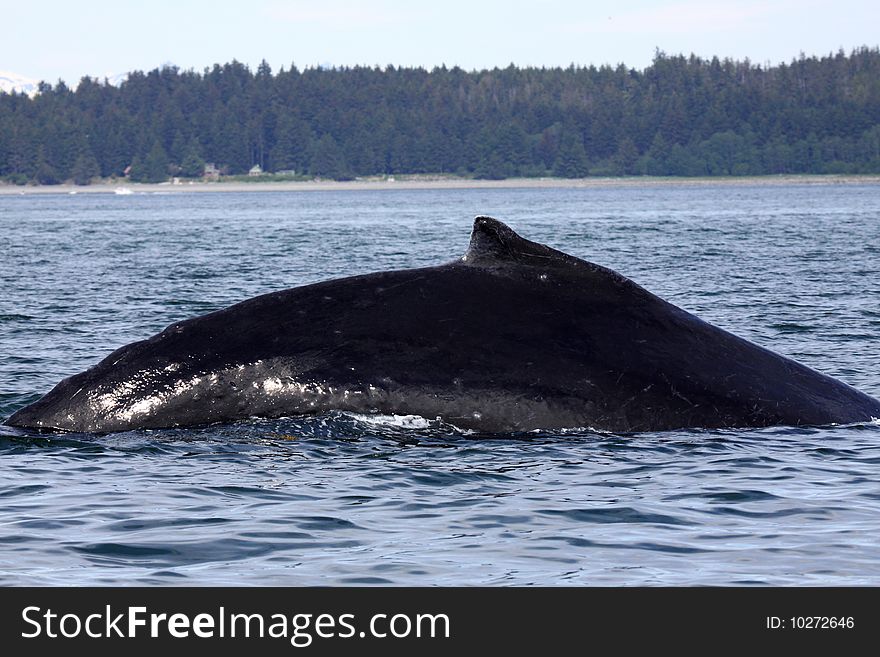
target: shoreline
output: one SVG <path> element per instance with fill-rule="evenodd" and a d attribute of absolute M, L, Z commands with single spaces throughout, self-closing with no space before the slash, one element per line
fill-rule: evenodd
<path fill-rule="evenodd" d="M 50 185 L 17 185 L 0 183 L 0 196 L 47 194 L 131 194 L 233 192 L 286 192 L 396 190 L 579 188 L 590 189 L 630 187 L 744 186 L 872 184 L 880 184 L 880 174 L 851 175 L 839 175 L 787 175 L 681 178 L 673 177 L 637 177 L 568 179 L 564 178 L 513 178 L 497 180 L 423 176 L 400 176 L 393 180 L 377 177 L 343 181 L 324 180 L 306 181 L 261 181 L 251 182 L 231 181 L 227 182 L 133 183 L 128 181 L 104 182 L 82 186 L 70 184 Z"/>

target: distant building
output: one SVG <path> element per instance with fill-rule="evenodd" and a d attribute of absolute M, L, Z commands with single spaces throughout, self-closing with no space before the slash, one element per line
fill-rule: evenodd
<path fill-rule="evenodd" d="M 259 176 L 263 174 L 263 170 L 259 164 L 255 164 L 249 171 L 248 175 L 251 176 Z"/>
<path fill-rule="evenodd" d="M 218 180 L 220 176 L 220 172 L 218 168 L 212 163 L 206 163 L 204 170 L 204 178 L 210 180 Z"/>

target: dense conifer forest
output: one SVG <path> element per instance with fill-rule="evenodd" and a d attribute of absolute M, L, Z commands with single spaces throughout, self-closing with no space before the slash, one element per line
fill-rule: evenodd
<path fill-rule="evenodd" d="M 173 176 L 200 177 L 208 162 L 225 174 L 245 174 L 257 164 L 264 171 L 296 176 L 342 179 L 365 175 L 430 173 L 492 178 L 523 176 L 581 177 L 591 175 L 717 176 L 810 173 L 880 173 L 880 49 L 866 47 L 821 57 L 802 57 L 777 65 L 656 53 L 652 64 L 642 71 L 620 67 L 508 68 L 468 72 L 458 68 L 284 68 L 274 73 L 264 61 L 255 71 L 236 61 L 197 72 L 170 67 L 131 74 L 119 87 L 86 76 L 73 90 L 61 82 L 41 85 L 36 96 L 0 93 L 0 177 L 12 183 L 88 183 L 96 178 L 129 175 L 134 181 L 157 182 Z"/>

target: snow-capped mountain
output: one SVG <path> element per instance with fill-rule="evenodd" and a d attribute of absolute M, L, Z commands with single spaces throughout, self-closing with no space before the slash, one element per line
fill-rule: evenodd
<path fill-rule="evenodd" d="M 31 96 L 36 93 L 39 80 L 32 79 L 13 73 L 4 71 L 0 71 L 0 91 L 10 93 L 14 91 L 19 93 L 23 92 Z"/>
<path fill-rule="evenodd" d="M 5 71 L 0 71 L 0 92 L 12 93 L 14 91 L 19 93 L 23 92 L 31 96 L 36 95 L 38 88 L 39 80 L 26 77 L 18 74 Z M 106 80 L 113 86 L 119 86 L 126 81 L 129 75 L 128 73 L 116 74 L 109 73 L 99 76 L 90 76 L 102 83 Z M 68 83 L 74 90 L 79 83 L 79 79 L 72 84 Z M 50 83 L 54 85 L 58 81 Z"/>
<path fill-rule="evenodd" d="M 106 78 L 110 85 L 117 87 L 119 86 L 128 79 L 129 73 L 122 73 L 120 74 L 108 74 L 105 76 L 100 78 L 101 82 Z"/>

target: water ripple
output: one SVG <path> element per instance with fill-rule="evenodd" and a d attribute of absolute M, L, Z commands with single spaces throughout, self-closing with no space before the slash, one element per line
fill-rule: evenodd
<path fill-rule="evenodd" d="M 181 430 L 135 431 L 103 436 L 44 434 L 0 426 L 0 585 L 262 584 L 269 585 L 880 585 L 880 488 L 880 421 L 833 427 L 605 434 L 585 429 L 484 436 L 420 417 L 330 414 Z M 466 248 L 468 221 L 479 212 L 493 213 L 540 241 L 614 268 L 651 290 L 709 321 L 879 396 L 880 322 L 876 232 L 880 190 L 876 185 L 685 187 L 634 185 L 624 188 L 139 196 L 53 195 L 3 199 L 0 210 L 4 249 L 0 264 L 0 417 L 34 401 L 61 379 L 96 362 L 117 346 L 150 335 L 172 322 L 264 292 L 348 274 L 447 262 Z"/>

